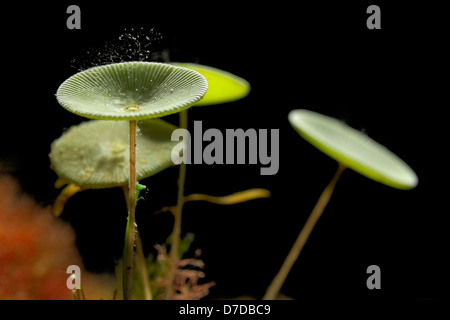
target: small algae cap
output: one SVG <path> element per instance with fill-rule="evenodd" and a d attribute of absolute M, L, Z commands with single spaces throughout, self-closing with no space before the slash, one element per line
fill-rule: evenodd
<path fill-rule="evenodd" d="M 195 106 L 203 106 L 219 104 L 235 101 L 243 98 L 249 94 L 250 90 L 250 85 L 248 81 L 231 73 L 213 67 L 192 63 L 173 63 L 173 65 L 184 67 L 196 71 L 204 76 L 208 82 L 208 90 L 202 99 L 195 104 Z"/>
<path fill-rule="evenodd" d="M 72 127 L 59 138 L 53 142 L 49 156 L 53 170 L 62 178 L 72 183 L 85 188 L 104 188 L 122 186 L 128 184 L 129 164 L 129 121 L 113 121 L 91 120 Z M 139 120 L 139 130 L 137 136 L 137 158 L 136 169 L 137 179 L 144 179 L 172 165 L 171 154 L 172 149 L 178 142 L 171 142 L 171 134 L 176 127 L 160 119 Z"/>
<path fill-rule="evenodd" d="M 61 84 L 56 93 L 57 100 L 64 108 L 71 112 L 88 118 L 108 120 L 139 120 L 149 118 L 155 118 L 181 111 L 188 108 L 202 98 L 208 87 L 206 79 L 199 73 L 189 69 L 161 63 L 145 62 L 124 62 L 91 68 L 73 75 Z"/>
<path fill-rule="evenodd" d="M 418 181 L 417 175 L 414 172 L 407 164 L 389 150 L 361 132 L 334 118 L 330 117 L 312 111 L 300 109 L 291 111 L 288 117 L 289 121 L 294 128 L 302 137 L 327 155 L 357 172 L 373 180 L 398 189 L 412 189 L 417 185 Z"/>

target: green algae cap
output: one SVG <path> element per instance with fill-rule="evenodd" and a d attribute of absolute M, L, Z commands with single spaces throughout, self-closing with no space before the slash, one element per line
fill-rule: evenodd
<path fill-rule="evenodd" d="M 418 183 L 418 178 L 414 171 L 401 159 L 385 147 L 381 145 L 363 133 L 334 118 L 327 116 L 308 110 L 301 109 L 291 111 L 288 116 L 289 121 L 294 128 L 302 137 L 327 155 L 357 172 L 373 180 L 398 189 L 413 189 Z"/>
<path fill-rule="evenodd" d="M 52 168 L 59 176 L 77 185 L 87 188 L 104 188 L 122 186 L 128 184 L 129 166 L 129 121 L 115 121 L 91 120 L 72 127 L 59 138 L 52 143 L 50 157 Z M 144 179 L 172 165 L 171 154 L 172 149 L 178 142 L 171 142 L 171 134 L 176 127 L 160 119 L 150 119 L 148 120 L 138 121 L 137 146 L 137 158 L 136 169 L 137 179 Z"/>
<path fill-rule="evenodd" d="M 59 104 L 72 113 L 89 118 L 108 120 L 138 120 L 150 118 L 155 118 L 181 111 L 188 108 L 201 99 L 207 90 L 208 86 L 206 79 L 199 73 L 190 69 L 161 63 L 145 62 L 126 62 L 94 67 L 73 75 L 61 84 L 57 91 L 56 96 Z"/>
<path fill-rule="evenodd" d="M 196 71 L 204 76 L 208 82 L 208 90 L 202 99 L 195 104 L 195 106 L 203 106 L 219 104 L 235 101 L 243 98 L 249 94 L 250 90 L 250 85 L 248 81 L 229 72 L 212 67 L 193 63 L 173 63 L 173 65 L 184 67 Z"/>

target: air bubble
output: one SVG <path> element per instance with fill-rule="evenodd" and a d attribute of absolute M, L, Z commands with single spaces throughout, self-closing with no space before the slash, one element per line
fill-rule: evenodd
<path fill-rule="evenodd" d="M 135 112 L 139 110 L 139 106 L 135 104 L 130 104 L 132 105 L 129 105 L 125 107 L 125 111 L 131 112 Z"/>
<path fill-rule="evenodd" d="M 136 129 L 136 134 L 137 136 L 141 136 L 142 134 L 141 130 L 139 126 L 137 126 Z"/>
<path fill-rule="evenodd" d="M 100 47 L 91 49 L 85 52 L 87 53 L 71 60 L 72 67 L 73 67 L 80 71 L 96 66 L 114 63 L 130 61 L 145 61 L 152 60 L 154 56 L 158 53 L 154 51 L 155 46 L 162 38 L 162 34 L 156 31 L 154 28 L 148 29 L 142 27 L 138 28 L 125 28 L 122 33 L 115 38 Z"/>

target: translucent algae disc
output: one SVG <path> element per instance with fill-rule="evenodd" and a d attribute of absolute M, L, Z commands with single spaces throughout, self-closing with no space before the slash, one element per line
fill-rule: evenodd
<path fill-rule="evenodd" d="M 208 80 L 208 90 L 202 99 L 195 104 L 197 106 L 203 106 L 219 104 L 235 101 L 243 98 L 249 94 L 250 90 L 250 85 L 248 81 L 229 72 L 212 67 L 193 63 L 174 63 L 174 65 L 191 69 L 200 73 Z"/>
<path fill-rule="evenodd" d="M 308 110 L 301 109 L 290 111 L 288 118 L 290 123 L 302 137 L 324 153 L 341 163 L 359 173 L 369 178 L 389 186 L 401 189 L 413 189 L 418 183 L 418 178 L 414 171 L 401 159 L 385 147 L 381 145 L 363 133 L 334 118 L 327 116 Z"/>
<path fill-rule="evenodd" d="M 159 117 L 180 111 L 188 108 L 202 98 L 208 87 L 206 79 L 199 73 L 190 69 L 161 63 L 145 62 L 125 62 L 91 68 L 73 75 L 61 84 L 56 95 L 58 102 L 66 109 L 71 112 L 88 118 L 108 120 L 136 120 Z"/>
<path fill-rule="evenodd" d="M 121 186 L 128 184 L 129 164 L 129 128 L 128 121 L 113 121 L 91 120 L 72 127 L 59 138 L 52 143 L 50 158 L 53 170 L 61 177 L 79 186 L 86 188 L 103 188 Z M 138 122 L 139 130 L 137 137 L 137 155 L 136 171 L 137 179 L 144 179 L 172 165 L 171 154 L 172 149 L 178 142 L 171 141 L 171 134 L 176 127 L 160 119 L 150 119 Z"/>

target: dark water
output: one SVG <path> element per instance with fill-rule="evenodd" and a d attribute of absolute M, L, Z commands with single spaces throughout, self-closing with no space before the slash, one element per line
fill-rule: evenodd
<path fill-rule="evenodd" d="M 197 235 L 193 247 L 202 249 L 208 279 L 218 283 L 211 291 L 211 298 L 233 297 L 241 295 L 260 297 L 278 269 L 323 188 L 332 177 L 336 164 L 300 138 L 287 122 L 287 114 L 291 109 L 306 108 L 342 119 L 386 146 L 407 162 L 419 175 L 419 186 L 413 191 L 399 191 L 373 182 L 353 172 L 345 173 L 330 204 L 310 238 L 283 291 L 289 296 L 298 299 L 307 296 L 385 296 L 425 298 L 440 296 L 440 282 L 444 276 L 442 262 L 447 239 L 442 222 L 446 207 L 445 186 L 448 174 L 441 149 L 446 145 L 443 118 L 444 104 L 439 100 L 444 88 L 436 79 L 443 53 L 436 23 L 427 25 L 434 33 L 412 24 L 399 8 L 387 5 L 383 11 L 383 27 L 379 32 L 366 30 L 363 4 L 287 7 L 250 7 L 243 11 L 228 8 L 217 15 L 200 14 L 193 8 L 186 9 L 168 5 L 103 5 L 81 4 L 82 30 L 68 30 L 65 26 L 67 4 L 51 5 L 34 4 L 27 10 L 18 10 L 20 17 L 8 25 L 4 37 L 3 94 L 0 157 L 10 164 L 9 171 L 19 179 L 25 191 L 45 205 L 52 203 L 58 193 L 53 186 L 56 176 L 49 167 L 50 144 L 67 128 L 85 120 L 60 108 L 54 95 L 59 85 L 78 70 L 97 64 L 130 60 L 195 62 L 227 70 L 248 80 L 252 86 L 251 94 L 243 100 L 218 106 L 190 109 L 188 121 L 202 120 L 204 128 L 280 129 L 280 170 L 276 176 L 259 176 L 259 165 L 189 165 L 185 192 L 224 195 L 249 188 L 262 187 L 272 191 L 272 197 L 229 207 L 203 203 L 186 204 L 182 230 Z M 62 218 L 70 222 L 77 232 L 78 246 L 88 269 L 99 272 L 112 271 L 121 254 L 126 212 L 120 189 L 84 191 L 70 200 Z M 147 253 L 170 234 L 172 219 L 168 214 L 153 215 L 160 207 L 175 204 L 177 169 L 172 168 L 143 181 L 149 188 L 136 213 Z M 366 268 L 372 264 L 380 265 L 382 272 L 382 290 L 375 293 L 366 288 Z M 176 124 L 177 116 L 170 116 L 165 119 Z"/>

